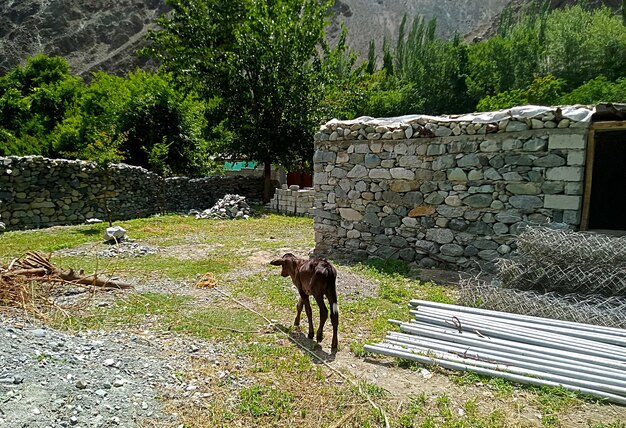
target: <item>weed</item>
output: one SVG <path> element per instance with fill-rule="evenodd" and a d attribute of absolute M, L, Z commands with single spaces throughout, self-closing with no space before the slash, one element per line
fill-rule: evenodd
<path fill-rule="evenodd" d="M 268 416 L 277 417 L 284 413 L 290 413 L 292 409 L 292 405 L 294 398 L 290 393 L 273 388 L 260 385 L 256 385 L 251 387 L 242 389 L 239 394 L 240 400 L 239 409 L 243 412 L 255 417 Z"/>
<path fill-rule="evenodd" d="M 377 399 L 383 398 L 387 395 L 387 391 L 383 388 L 375 384 L 363 381 L 364 382 L 360 382 L 360 386 L 362 391 L 372 398 Z"/>

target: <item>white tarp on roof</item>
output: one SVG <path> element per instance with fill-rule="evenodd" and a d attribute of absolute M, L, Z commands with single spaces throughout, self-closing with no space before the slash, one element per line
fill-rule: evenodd
<path fill-rule="evenodd" d="M 396 117 L 382 118 L 373 118 L 368 116 L 364 116 L 351 120 L 340 120 L 334 119 L 328 122 L 325 126 L 329 126 L 334 124 L 348 126 L 355 124 L 363 124 L 375 126 L 386 126 L 390 128 L 397 128 L 403 125 L 415 123 L 421 120 L 428 122 L 461 122 L 484 123 L 496 123 L 508 119 L 516 119 L 533 118 L 551 112 L 556 113 L 558 109 L 562 117 L 569 119 L 575 122 L 590 123 L 592 115 L 595 111 L 595 107 L 581 106 L 548 107 L 544 106 L 527 105 L 515 107 L 494 112 L 474 113 L 464 115 L 446 116 L 408 115 Z"/>

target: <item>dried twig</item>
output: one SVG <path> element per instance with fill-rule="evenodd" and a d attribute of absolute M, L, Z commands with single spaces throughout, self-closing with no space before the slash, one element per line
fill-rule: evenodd
<path fill-rule="evenodd" d="M 69 303 L 59 304 L 58 297 L 66 295 L 68 287 L 79 288 L 91 291 L 98 289 L 125 289 L 132 286 L 122 281 L 99 277 L 95 275 L 83 275 L 72 270 L 64 271 L 56 267 L 50 262 L 49 258 L 35 252 L 29 252 L 22 257 L 11 260 L 8 266 L 0 266 L 0 306 L 11 306 L 20 308 L 34 314 L 39 317 L 44 317 L 55 311 L 69 317 L 69 312 L 80 309 L 86 305 L 85 299 L 74 300 Z M 89 297 L 93 296 L 90 292 Z"/>

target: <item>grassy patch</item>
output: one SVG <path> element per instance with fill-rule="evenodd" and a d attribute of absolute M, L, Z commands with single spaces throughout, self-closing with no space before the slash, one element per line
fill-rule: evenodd
<path fill-rule="evenodd" d="M 504 415 L 501 411 L 485 412 L 481 412 L 477 403 L 473 400 L 468 400 L 458 405 L 453 404 L 451 399 L 446 395 L 435 397 L 434 400 L 429 400 L 423 393 L 419 396 L 411 399 L 407 407 L 398 417 L 398 425 L 403 428 L 417 427 L 426 428 L 499 428 L 506 425 Z"/>
<path fill-rule="evenodd" d="M 119 276 L 123 278 L 133 277 L 143 279 L 159 277 L 183 280 L 194 280 L 196 275 L 206 273 L 223 274 L 233 269 L 239 261 L 236 257 L 220 256 L 210 256 L 201 260 L 183 260 L 173 257 L 163 256 L 156 253 L 142 257 L 128 258 L 102 258 L 79 256 L 72 256 L 56 257 L 51 260 L 57 266 L 65 269 L 70 268 L 80 268 L 87 272 L 98 272 L 102 274 Z"/>
<path fill-rule="evenodd" d="M 542 414 L 542 427 L 557 427 L 561 426 L 559 415 L 562 411 L 575 405 L 580 403 L 580 399 L 581 395 L 575 392 L 569 391 L 561 387 L 541 386 L 543 387 L 533 387 L 532 390 L 536 392 L 536 402 Z"/>
<path fill-rule="evenodd" d="M 218 338 L 222 338 L 226 336 L 236 336 L 244 340 L 248 339 L 258 332 L 258 330 L 264 326 L 264 321 L 256 315 L 240 307 L 232 308 L 228 308 L 217 306 L 213 306 L 195 310 L 191 307 L 185 308 L 184 313 L 173 314 L 166 321 L 170 330 L 195 336 L 203 339 Z"/>
<path fill-rule="evenodd" d="M 116 300 L 113 306 L 93 308 L 82 313 L 75 314 L 67 318 L 57 319 L 57 326 L 73 329 L 96 329 L 117 327 L 139 325 L 146 317 L 155 316 L 166 322 L 178 314 L 181 306 L 190 301 L 191 297 L 157 293 L 143 293 L 139 294 L 131 294 L 122 299 Z"/>
<path fill-rule="evenodd" d="M 279 275 L 280 270 L 277 269 L 270 274 L 266 273 L 261 273 L 244 277 L 232 284 L 232 290 L 235 296 L 246 296 L 255 299 L 260 299 L 267 303 L 266 307 L 273 308 L 273 312 L 267 315 L 276 315 L 275 309 L 285 309 L 294 310 L 295 317 L 295 307 L 298 300 L 297 293 L 292 283 L 290 278 L 284 278 Z"/>
<path fill-rule="evenodd" d="M 466 371 L 458 374 L 452 374 L 449 378 L 455 383 L 459 385 L 486 385 L 498 395 L 502 397 L 509 397 L 515 388 L 515 384 L 508 380 L 501 378 L 494 378 L 480 375 L 470 371 Z"/>
<path fill-rule="evenodd" d="M 253 342 L 245 345 L 238 350 L 240 354 L 248 356 L 252 360 L 253 364 L 251 370 L 258 373 L 304 373 L 312 370 L 314 366 L 309 356 L 301 352 L 297 351 L 291 346 L 276 346 L 275 341 L 261 338 L 259 341 Z"/>
<path fill-rule="evenodd" d="M 453 300 L 448 289 L 430 282 L 423 282 L 412 278 L 413 273 L 407 263 L 400 261 L 369 260 L 346 268 L 357 274 L 378 282 L 378 295 L 342 304 L 343 318 L 347 324 L 359 326 L 360 330 L 365 330 L 365 338 L 362 333 L 357 343 L 351 343 L 350 347 L 356 355 L 363 355 L 361 343 L 381 340 L 392 326 L 388 323 L 388 319 L 406 320 L 409 315 L 407 305 L 410 300 L 418 298 L 452 304 Z"/>
<path fill-rule="evenodd" d="M 267 416 L 274 417 L 278 417 L 285 413 L 290 413 L 292 410 L 292 404 L 295 398 L 289 393 L 275 388 L 264 386 L 256 385 L 249 388 L 245 388 L 241 390 L 239 395 L 241 400 L 239 407 L 241 411 L 255 417 Z"/>
<path fill-rule="evenodd" d="M 6 232 L 0 235 L 0 261 L 8 262 L 8 260 L 16 257 L 20 257 L 29 251 L 36 251 L 46 254 L 61 249 L 70 248 L 96 240 L 101 240 L 105 227 L 102 223 L 93 225 L 71 226 L 56 227 L 38 230 L 18 231 Z"/>

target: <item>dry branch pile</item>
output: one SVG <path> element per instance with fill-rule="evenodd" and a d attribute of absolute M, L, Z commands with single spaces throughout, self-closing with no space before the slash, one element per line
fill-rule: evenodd
<path fill-rule="evenodd" d="M 85 304 L 85 298 L 69 303 L 59 304 L 58 296 L 65 296 L 78 288 L 90 297 L 96 289 L 126 289 L 131 288 L 130 284 L 117 280 L 101 277 L 95 274 L 91 275 L 84 275 L 82 271 L 76 272 L 71 269 L 65 271 L 53 265 L 48 258 L 34 252 L 29 252 L 24 257 L 14 260 L 7 266 L 0 266 L 0 306 L 17 307 L 40 316 L 54 308 L 63 312 L 72 309 L 76 309 Z"/>

